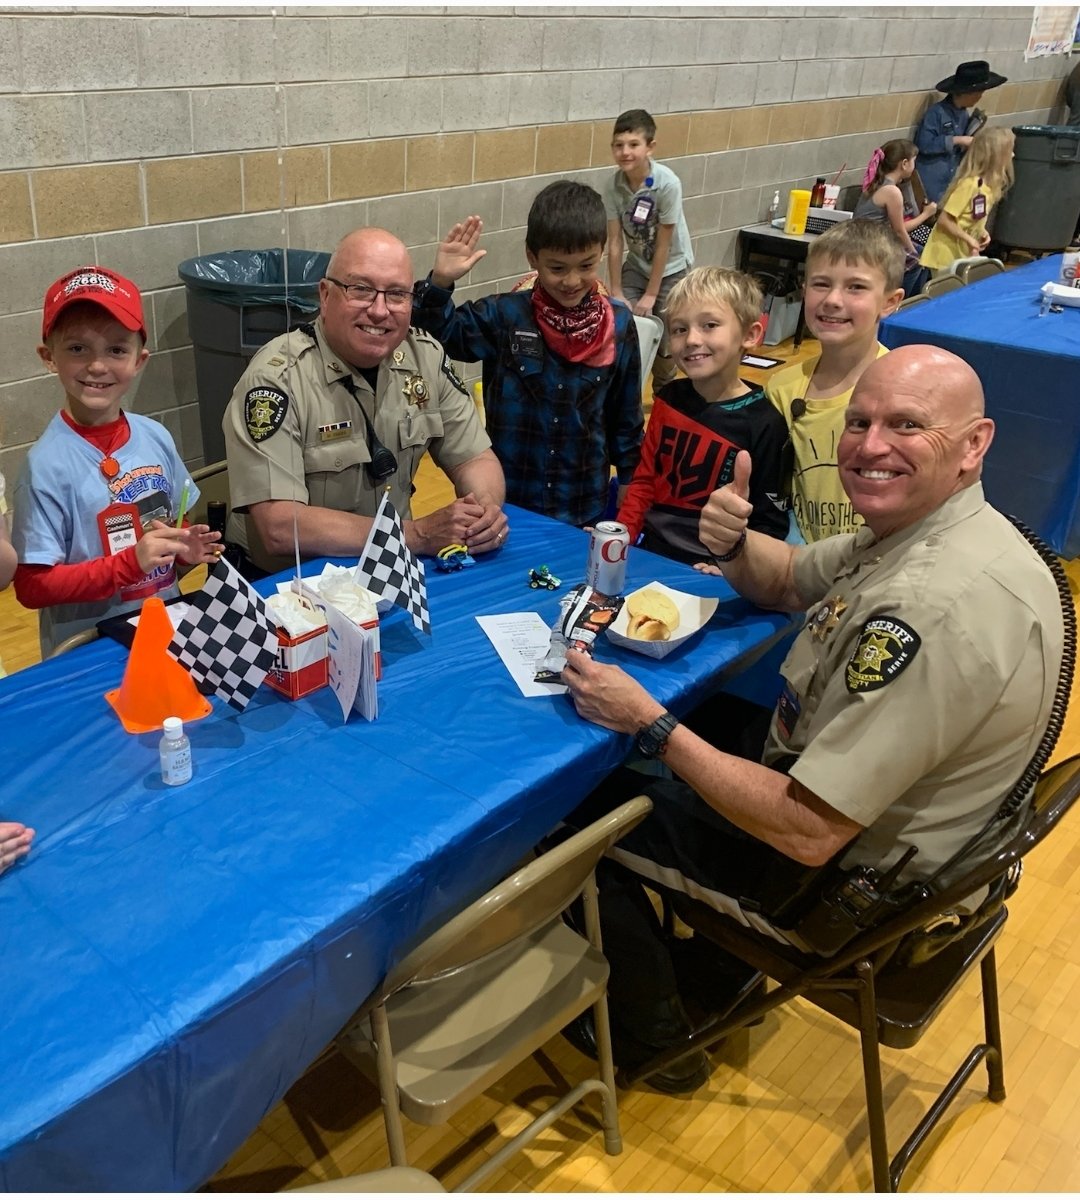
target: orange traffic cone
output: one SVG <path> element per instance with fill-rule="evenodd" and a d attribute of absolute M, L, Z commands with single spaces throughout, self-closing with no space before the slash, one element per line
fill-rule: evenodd
<path fill-rule="evenodd" d="M 188 723 L 210 714 L 212 706 L 198 691 L 188 671 L 167 653 L 167 648 L 175 633 L 161 597 L 147 598 L 143 604 L 128 662 L 120 688 L 106 693 L 105 697 L 119 717 L 128 733 L 146 733 L 161 729 L 164 718 L 175 715 Z"/>

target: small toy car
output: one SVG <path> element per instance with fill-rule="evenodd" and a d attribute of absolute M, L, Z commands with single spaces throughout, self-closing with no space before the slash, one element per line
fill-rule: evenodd
<path fill-rule="evenodd" d="M 561 579 L 551 573 L 547 565 L 542 565 L 539 569 L 533 568 L 529 570 L 529 588 L 537 589 L 543 587 L 549 590 L 555 590 L 561 586 Z"/>
<path fill-rule="evenodd" d="M 445 572 L 456 571 L 475 564 L 475 559 L 469 555 L 466 545 L 460 544 L 452 544 L 443 548 L 436 554 L 435 564 L 438 569 Z"/>

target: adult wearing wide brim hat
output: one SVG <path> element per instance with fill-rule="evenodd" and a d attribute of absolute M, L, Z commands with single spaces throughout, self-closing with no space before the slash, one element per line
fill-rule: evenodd
<path fill-rule="evenodd" d="M 984 92 L 1008 82 L 1005 77 L 991 70 L 988 62 L 980 60 L 959 63 L 953 74 L 937 83 L 935 90 L 946 93 L 946 97 L 929 108 L 916 129 L 914 140 L 919 149 L 917 168 L 928 199 L 939 203 L 973 137 L 968 131 L 972 123 L 972 110 Z"/>

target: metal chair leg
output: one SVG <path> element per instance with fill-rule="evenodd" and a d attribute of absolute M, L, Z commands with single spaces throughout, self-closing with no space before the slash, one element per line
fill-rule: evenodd
<path fill-rule="evenodd" d="M 378 1005 L 371 1011 L 370 1018 L 372 1040 L 376 1048 L 376 1066 L 387 1141 L 392 1166 L 408 1166 L 403 1126 L 400 1112 L 387 1013 L 384 1005 Z"/>
<path fill-rule="evenodd" d="M 884 1106 L 878 1038 L 874 977 L 872 965 L 864 960 L 854 965 L 858 984 L 856 993 L 859 1015 L 859 1026 L 874 1186 L 876 1192 L 891 1192 L 890 1164 Z"/>
<path fill-rule="evenodd" d="M 1006 1097 L 1003 1067 L 1003 1045 L 1001 1033 L 995 950 L 992 946 L 981 962 L 982 999 L 987 1044 L 990 1048 L 986 1056 L 986 1063 L 989 1081 L 988 1086 L 988 1097 L 994 1102 L 1002 1102 Z"/>

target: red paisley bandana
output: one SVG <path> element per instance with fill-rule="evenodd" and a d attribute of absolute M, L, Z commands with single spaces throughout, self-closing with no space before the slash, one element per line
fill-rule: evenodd
<path fill-rule="evenodd" d="M 614 313 L 610 300 L 600 294 L 597 286 L 573 308 L 567 308 L 554 301 L 537 282 L 532 291 L 533 314 L 545 343 L 549 350 L 572 362 L 592 366 L 609 366 L 615 359 Z"/>

